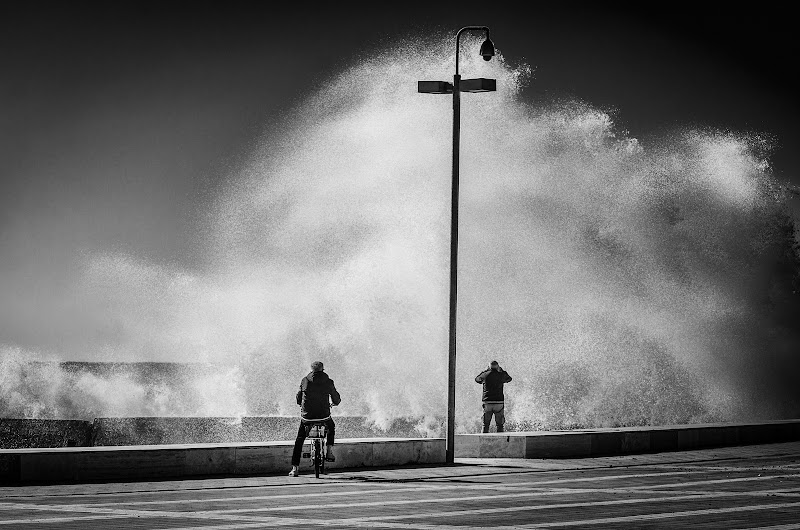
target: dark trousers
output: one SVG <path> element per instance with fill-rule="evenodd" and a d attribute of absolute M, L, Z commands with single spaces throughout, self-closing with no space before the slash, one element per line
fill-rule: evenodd
<path fill-rule="evenodd" d="M 504 403 L 483 403 L 483 432 L 488 434 L 492 416 L 494 416 L 497 429 L 497 432 L 504 432 L 504 423 L 505 419 L 504 412 Z"/>
<path fill-rule="evenodd" d="M 305 423 L 301 420 L 298 430 L 291 461 L 291 466 L 299 466 L 302 450 L 306 436 L 306 431 L 307 423 Z M 335 433 L 335 424 L 331 417 L 324 422 L 327 429 L 327 443 L 328 447 L 332 447 L 334 445 Z"/>

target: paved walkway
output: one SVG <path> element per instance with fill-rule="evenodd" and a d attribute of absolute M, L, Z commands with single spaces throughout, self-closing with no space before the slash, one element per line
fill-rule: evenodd
<path fill-rule="evenodd" d="M 651 528 L 800 529 L 800 442 L 647 455 L 559 460 L 462 459 L 454 466 L 335 472 L 317 480 L 312 476 L 293 478 L 281 476 L 128 483 L 0 487 L 0 529 L 84 529 L 141 528 L 230 530 L 279 527 L 304 528 L 331 526 L 342 528 L 416 528 L 436 530 L 462 528 Z"/>

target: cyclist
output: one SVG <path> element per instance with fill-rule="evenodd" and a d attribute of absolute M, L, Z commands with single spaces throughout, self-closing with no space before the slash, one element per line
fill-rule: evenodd
<path fill-rule="evenodd" d="M 311 364 L 311 372 L 301 380 L 299 391 L 296 396 L 297 403 L 301 406 L 301 419 L 295 443 L 291 461 L 292 468 L 288 476 L 299 476 L 299 466 L 302 449 L 306 436 L 306 423 L 315 422 L 323 421 L 327 428 L 327 453 L 324 460 L 331 462 L 336 461 L 332 451 L 335 434 L 335 425 L 331 417 L 330 405 L 338 406 L 342 400 L 333 382 L 324 371 L 323 362 L 316 361 Z"/>

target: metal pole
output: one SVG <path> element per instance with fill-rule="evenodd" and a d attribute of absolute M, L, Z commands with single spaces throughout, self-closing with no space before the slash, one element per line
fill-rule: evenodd
<path fill-rule="evenodd" d="M 459 171 L 460 125 L 460 86 L 459 63 L 460 37 L 463 31 L 476 30 L 485 31 L 488 39 L 489 28 L 484 26 L 468 26 L 462 28 L 457 32 L 456 40 L 455 72 L 453 84 L 453 137 L 452 170 L 451 223 L 449 322 L 448 384 L 448 404 L 446 438 L 446 463 L 450 464 L 454 463 L 455 443 L 455 408 L 456 386 L 456 326 L 458 223 Z"/>
<path fill-rule="evenodd" d="M 451 222 L 450 267 L 449 330 L 448 383 L 448 407 L 446 445 L 446 463 L 454 464 L 455 420 L 456 354 L 456 316 L 457 294 L 457 270 L 459 171 L 460 127 L 460 75 L 455 74 L 453 84 L 453 136 L 452 169 Z"/>

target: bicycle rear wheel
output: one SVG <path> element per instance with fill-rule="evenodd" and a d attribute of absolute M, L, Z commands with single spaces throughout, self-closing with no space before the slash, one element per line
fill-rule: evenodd
<path fill-rule="evenodd" d="M 314 461 L 315 477 L 319 479 L 320 469 L 322 464 L 323 458 L 321 451 L 321 445 L 319 439 L 315 439 L 313 443 L 314 451 Z"/>
<path fill-rule="evenodd" d="M 321 449 L 320 454 L 321 452 L 321 471 L 324 475 L 325 473 L 325 464 L 326 462 L 325 458 L 326 448 L 326 444 L 324 440 L 321 440 L 320 445 Z"/>

